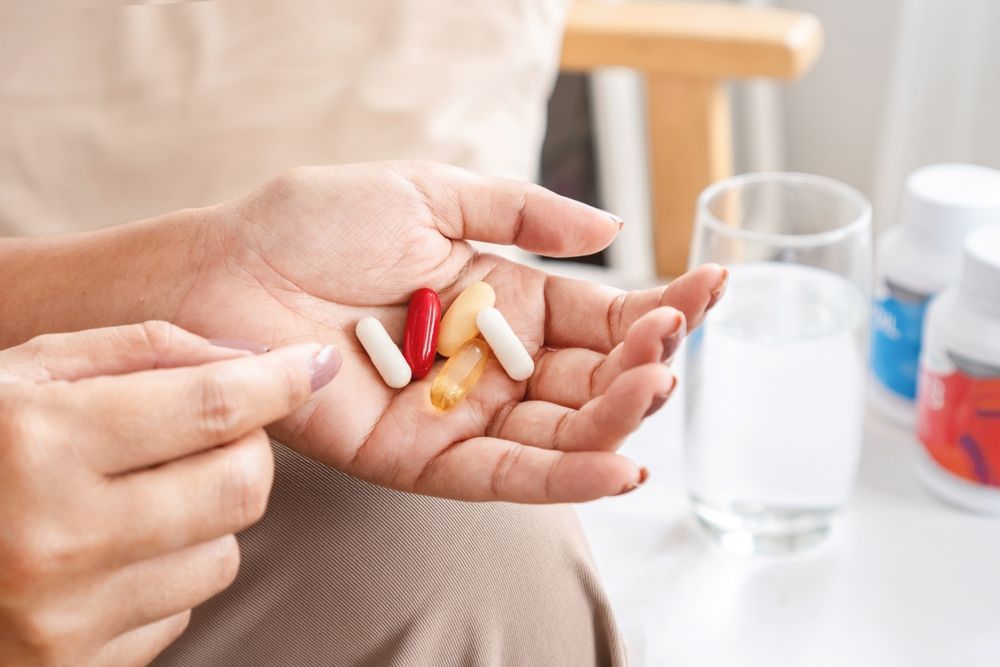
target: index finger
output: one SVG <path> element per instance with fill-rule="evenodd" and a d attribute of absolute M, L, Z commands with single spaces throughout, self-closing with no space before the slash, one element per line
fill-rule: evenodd
<path fill-rule="evenodd" d="M 16 379 L 39 381 L 74 380 L 100 375 L 116 375 L 150 369 L 194 365 L 246 355 L 250 352 L 220 346 L 195 334 L 163 321 L 148 321 L 137 324 L 86 330 L 76 332 L 47 334 L 36 337 L 20 345 L 0 351 L 0 375 Z"/>
<path fill-rule="evenodd" d="M 622 220 L 606 212 L 552 192 L 534 184 L 481 175 L 445 165 L 422 163 L 420 168 L 405 169 L 405 175 L 421 193 L 432 213 L 436 227 L 441 234 L 453 240 L 474 240 L 506 245 L 515 245 L 527 251 L 554 257 L 569 257 L 594 253 L 607 247 L 615 238 L 622 226 Z"/>
<path fill-rule="evenodd" d="M 212 363 L 194 367 L 140 372 L 122 376 L 93 378 L 57 387 L 64 395 L 63 405 L 83 426 L 76 435 L 80 450 L 97 471 L 106 474 L 122 473 L 170 461 L 232 441 L 255 429 L 279 420 L 306 402 L 314 390 L 329 381 L 340 367 L 341 356 L 333 347 L 307 344 L 280 348 L 265 354 Z"/>

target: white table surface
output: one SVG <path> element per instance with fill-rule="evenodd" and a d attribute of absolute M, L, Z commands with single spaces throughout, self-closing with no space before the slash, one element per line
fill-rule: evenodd
<path fill-rule="evenodd" d="M 962 513 L 927 494 L 913 473 L 913 447 L 904 431 L 869 411 L 858 484 L 848 511 L 829 540 L 815 550 L 789 557 L 743 558 L 724 552 L 701 529 L 689 514 L 682 485 L 680 416 L 682 400 L 653 416 L 622 450 L 651 469 L 650 482 L 630 495 L 580 505 L 578 510 L 635 665 L 759 666 L 1000 666 L 1000 520 Z"/>

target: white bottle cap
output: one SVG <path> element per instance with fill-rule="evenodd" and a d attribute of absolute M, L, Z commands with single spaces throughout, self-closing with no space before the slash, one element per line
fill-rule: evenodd
<path fill-rule="evenodd" d="M 906 182 L 906 190 L 902 208 L 902 221 L 905 226 L 914 231 L 926 242 L 944 252 L 958 254 L 967 233 L 979 225 L 1000 221 L 1000 171 L 983 166 L 967 164 L 937 164 L 918 169 L 910 174 Z"/>
<path fill-rule="evenodd" d="M 977 310 L 988 315 L 1000 317 L 1000 224 L 992 224 L 975 229 L 966 236 L 959 281 L 960 294 Z"/>

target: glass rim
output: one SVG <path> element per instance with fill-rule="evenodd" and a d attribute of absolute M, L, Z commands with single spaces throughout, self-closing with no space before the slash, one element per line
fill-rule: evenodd
<path fill-rule="evenodd" d="M 833 178 L 800 172 L 765 171 L 748 173 L 727 177 L 708 186 L 698 198 L 697 206 L 699 217 L 697 222 L 711 228 L 714 232 L 737 239 L 779 246 L 806 247 L 829 245 L 840 241 L 870 226 L 872 215 L 872 206 L 868 199 L 857 189 Z M 727 225 L 711 211 L 708 202 L 725 190 L 741 186 L 764 183 L 765 182 L 794 184 L 818 186 L 834 192 L 857 205 L 859 212 L 855 219 L 838 227 L 826 231 L 801 234 L 787 234 L 744 229 Z"/>

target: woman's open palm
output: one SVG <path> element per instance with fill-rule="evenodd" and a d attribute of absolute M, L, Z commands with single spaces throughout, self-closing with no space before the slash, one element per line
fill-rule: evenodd
<path fill-rule="evenodd" d="M 271 428 L 274 437 L 308 456 L 360 478 L 395 489 L 461 499 L 536 502 L 582 501 L 626 491 L 644 480 L 644 470 L 614 451 L 650 411 L 663 404 L 676 381 L 665 363 L 685 334 L 685 322 L 695 325 L 724 289 L 726 272 L 713 264 L 691 272 L 664 288 L 630 293 L 550 275 L 491 254 L 479 253 L 467 240 L 509 244 L 548 256 L 573 256 L 599 251 L 613 240 L 622 224 L 608 214 L 528 184 L 477 176 L 459 169 L 426 163 L 405 162 L 298 169 L 273 180 L 249 196 L 207 210 L 202 271 L 175 320 L 204 335 L 246 338 L 277 346 L 303 340 L 333 343 L 345 357 L 339 376 L 308 404 Z M 512 382 L 493 358 L 467 399 L 446 413 L 431 406 L 428 391 L 441 360 L 426 378 L 397 391 L 385 386 L 354 335 L 355 322 L 368 315 L 378 318 L 396 341 L 401 341 L 410 295 L 422 286 L 436 290 L 445 309 L 469 283 L 481 280 L 494 286 L 499 307 L 534 358 L 537 370 L 527 382 Z"/>

